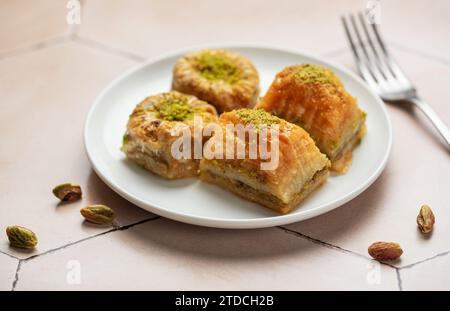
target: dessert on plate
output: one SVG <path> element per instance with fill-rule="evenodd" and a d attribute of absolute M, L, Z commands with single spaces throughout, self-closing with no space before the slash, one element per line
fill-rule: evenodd
<path fill-rule="evenodd" d="M 189 53 L 178 59 L 173 69 L 172 89 L 188 94 L 192 94 L 205 101 L 215 106 L 219 112 L 229 111 L 237 108 L 252 107 L 255 105 L 259 94 L 259 76 L 255 67 L 249 59 L 243 56 L 231 51 L 220 49 L 207 49 L 200 51 Z"/>
<path fill-rule="evenodd" d="M 345 90 L 344 86 L 335 73 L 328 69 L 317 65 L 309 64 L 304 64 L 286 68 L 277 74 L 268 91 L 257 106 L 277 116 L 300 126 L 308 132 L 314 140 L 321 151 L 327 155 L 331 162 L 331 170 L 340 173 L 345 173 L 351 163 L 353 150 L 359 143 L 366 132 L 365 120 L 366 114 L 359 107 L 356 99 Z"/>
<path fill-rule="evenodd" d="M 218 126 L 223 130 L 218 132 L 227 133 L 226 128 L 231 126 L 235 128 L 244 127 L 247 131 L 243 133 L 235 131 L 218 137 L 215 132 L 204 146 L 205 150 L 209 149 L 215 151 L 215 156 L 210 158 L 204 156 L 200 164 L 200 179 L 215 184 L 232 192 L 248 200 L 256 202 L 282 214 L 286 214 L 292 210 L 310 193 L 326 181 L 328 174 L 329 161 L 325 155 L 321 153 L 308 133 L 298 126 L 270 114 L 261 109 L 247 109 L 243 108 L 224 113 L 220 116 Z M 243 148 L 245 156 L 238 156 L 239 145 Z M 219 149 L 219 156 L 217 156 L 217 146 L 223 141 L 224 148 Z M 253 146 L 257 151 L 256 155 L 251 156 Z M 230 146 L 232 146 L 234 156 L 230 156 Z M 266 154 L 262 154 L 262 147 L 266 150 Z M 269 163 L 273 164 L 265 167 L 262 166 Z"/>
<path fill-rule="evenodd" d="M 217 112 L 213 106 L 193 96 L 174 91 L 147 97 L 137 105 L 129 118 L 126 132 L 123 138 L 122 150 L 129 159 L 148 170 L 165 178 L 172 179 L 194 176 L 199 174 L 199 159 L 193 156 L 193 147 L 188 157 L 181 158 L 175 157 L 172 151 L 172 145 L 183 133 L 186 129 L 193 134 L 194 118 L 199 118 L 204 125 L 217 121 Z M 206 139 L 191 134 L 189 143 L 194 144 L 196 139 L 202 145 Z"/>

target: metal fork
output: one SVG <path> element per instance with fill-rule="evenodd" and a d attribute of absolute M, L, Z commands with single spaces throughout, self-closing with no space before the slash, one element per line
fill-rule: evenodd
<path fill-rule="evenodd" d="M 446 142 L 447 151 L 450 151 L 450 130 L 431 107 L 419 97 L 415 88 L 398 66 L 389 53 L 383 40 L 376 24 L 367 22 L 362 12 L 358 13 L 359 24 L 355 15 L 350 14 L 348 18 L 344 16 L 341 17 L 344 28 L 358 67 L 360 74 L 370 87 L 385 101 L 394 103 L 407 102 L 412 103 L 425 114 Z"/>

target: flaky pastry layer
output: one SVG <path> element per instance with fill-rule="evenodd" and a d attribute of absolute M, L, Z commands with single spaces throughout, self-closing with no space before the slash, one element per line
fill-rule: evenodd
<path fill-rule="evenodd" d="M 229 111 L 233 109 L 248 107 L 252 107 L 255 105 L 259 95 L 259 76 L 255 67 L 249 59 L 232 51 L 218 49 L 216 50 L 203 50 L 187 54 L 178 60 L 175 65 L 173 71 L 172 89 L 188 94 L 191 94 L 214 105 L 219 112 Z"/>
<path fill-rule="evenodd" d="M 352 151 L 348 146 L 357 146 L 353 142 L 357 137 L 361 138 L 360 132 L 365 126 L 365 114 L 359 107 L 355 98 L 346 91 L 341 81 L 331 70 L 315 65 L 305 64 L 301 65 L 288 67 L 278 73 L 268 91 L 261 101 L 257 106 L 305 129 L 312 137 L 321 151 L 326 154 L 332 163 L 341 159 L 344 150 L 346 150 L 345 156 L 352 158 L 347 154 Z M 333 165 L 332 170 L 338 170 L 343 165 Z"/>

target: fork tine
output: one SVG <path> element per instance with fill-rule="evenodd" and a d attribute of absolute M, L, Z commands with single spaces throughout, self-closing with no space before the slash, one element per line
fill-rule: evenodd
<path fill-rule="evenodd" d="M 356 20 L 353 14 L 350 14 L 350 19 L 352 26 L 360 47 L 362 51 L 366 61 L 365 62 L 376 81 L 380 84 L 385 78 L 377 67 L 375 63 L 374 65 L 373 59 L 369 54 L 365 44 L 360 33 L 359 28 L 356 22 Z"/>
<path fill-rule="evenodd" d="M 356 46 L 350 31 L 349 28 L 346 17 L 342 14 L 341 19 L 342 23 L 348 40 L 355 58 L 357 65 L 358 69 L 360 73 L 364 79 L 369 85 L 372 89 L 380 91 L 377 83 L 369 69 L 364 63 L 361 58 L 360 53 L 356 47 Z"/>
<path fill-rule="evenodd" d="M 408 79 L 390 55 L 382 38 L 377 25 L 374 23 L 372 23 L 371 26 L 380 47 L 384 56 L 385 60 L 386 63 L 393 75 L 400 81 L 408 85 L 412 85 Z"/>
<path fill-rule="evenodd" d="M 372 39 L 373 36 L 370 34 L 367 26 L 367 22 L 363 15 L 364 14 L 360 11 L 358 14 L 359 20 L 365 35 L 369 44 L 371 48 L 371 51 L 374 56 L 377 66 L 384 78 L 388 80 L 392 80 L 395 76 L 390 69 L 388 65 L 387 65 L 384 57 L 382 57 L 378 51 L 379 50 L 375 45 Z"/>

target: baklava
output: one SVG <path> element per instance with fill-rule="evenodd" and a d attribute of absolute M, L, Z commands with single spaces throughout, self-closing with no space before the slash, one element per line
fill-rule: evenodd
<path fill-rule="evenodd" d="M 130 116 L 128 121 L 127 130 L 123 138 L 122 150 L 129 159 L 148 170 L 165 178 L 172 179 L 194 176 L 199 174 L 199 157 L 193 156 L 195 140 L 202 146 L 206 139 L 201 136 L 193 135 L 194 119 L 204 126 L 217 120 L 217 112 L 213 106 L 192 96 L 173 91 L 148 97 L 138 104 Z M 188 143 L 191 147 L 187 157 L 174 156 L 172 149 L 172 144 L 186 134 L 186 129 L 190 135 Z"/>
<path fill-rule="evenodd" d="M 357 100 L 346 91 L 342 83 L 335 73 L 328 69 L 317 65 L 305 64 L 286 68 L 278 73 L 268 91 L 261 101 L 257 106 L 292 123 L 299 125 L 309 133 L 321 151 L 326 154 L 332 163 L 331 170 L 340 173 L 345 173 L 351 163 L 353 150 L 359 143 L 365 134 L 366 130 L 365 121 L 366 114 L 358 107 Z"/>
<path fill-rule="evenodd" d="M 208 49 L 190 53 L 177 60 L 173 70 L 173 74 L 172 89 L 188 94 L 194 95 L 201 99 L 215 106 L 219 112 L 229 111 L 237 108 L 252 107 L 255 105 L 259 94 L 259 76 L 255 67 L 249 59 L 243 56 L 231 51 L 219 49 Z"/>
<path fill-rule="evenodd" d="M 282 214 L 286 214 L 292 210 L 310 193 L 326 181 L 328 174 L 329 161 L 325 155 L 321 153 L 308 133 L 298 126 L 281 119 L 268 113 L 261 109 L 241 109 L 224 113 L 220 116 L 218 125 L 222 132 L 227 134 L 217 139 L 216 132 L 205 145 L 204 157 L 200 164 L 200 179 L 215 184 L 230 191 L 243 198 L 260 204 Z M 215 147 L 222 140 L 225 146 L 215 157 L 207 158 L 205 152 L 208 148 L 217 151 Z M 237 131 L 231 132 L 228 127 L 236 128 L 240 126 L 249 130 L 243 135 L 238 135 Z M 245 156 L 237 156 L 238 145 L 244 146 Z M 251 157 L 252 140 L 256 145 L 257 154 Z M 261 144 L 265 144 L 269 155 L 262 155 Z M 276 164 L 262 170 L 262 164 L 271 162 Z M 234 146 L 232 153 L 236 156 L 230 156 L 230 146 Z M 253 128 L 253 139 L 250 133 Z"/>

